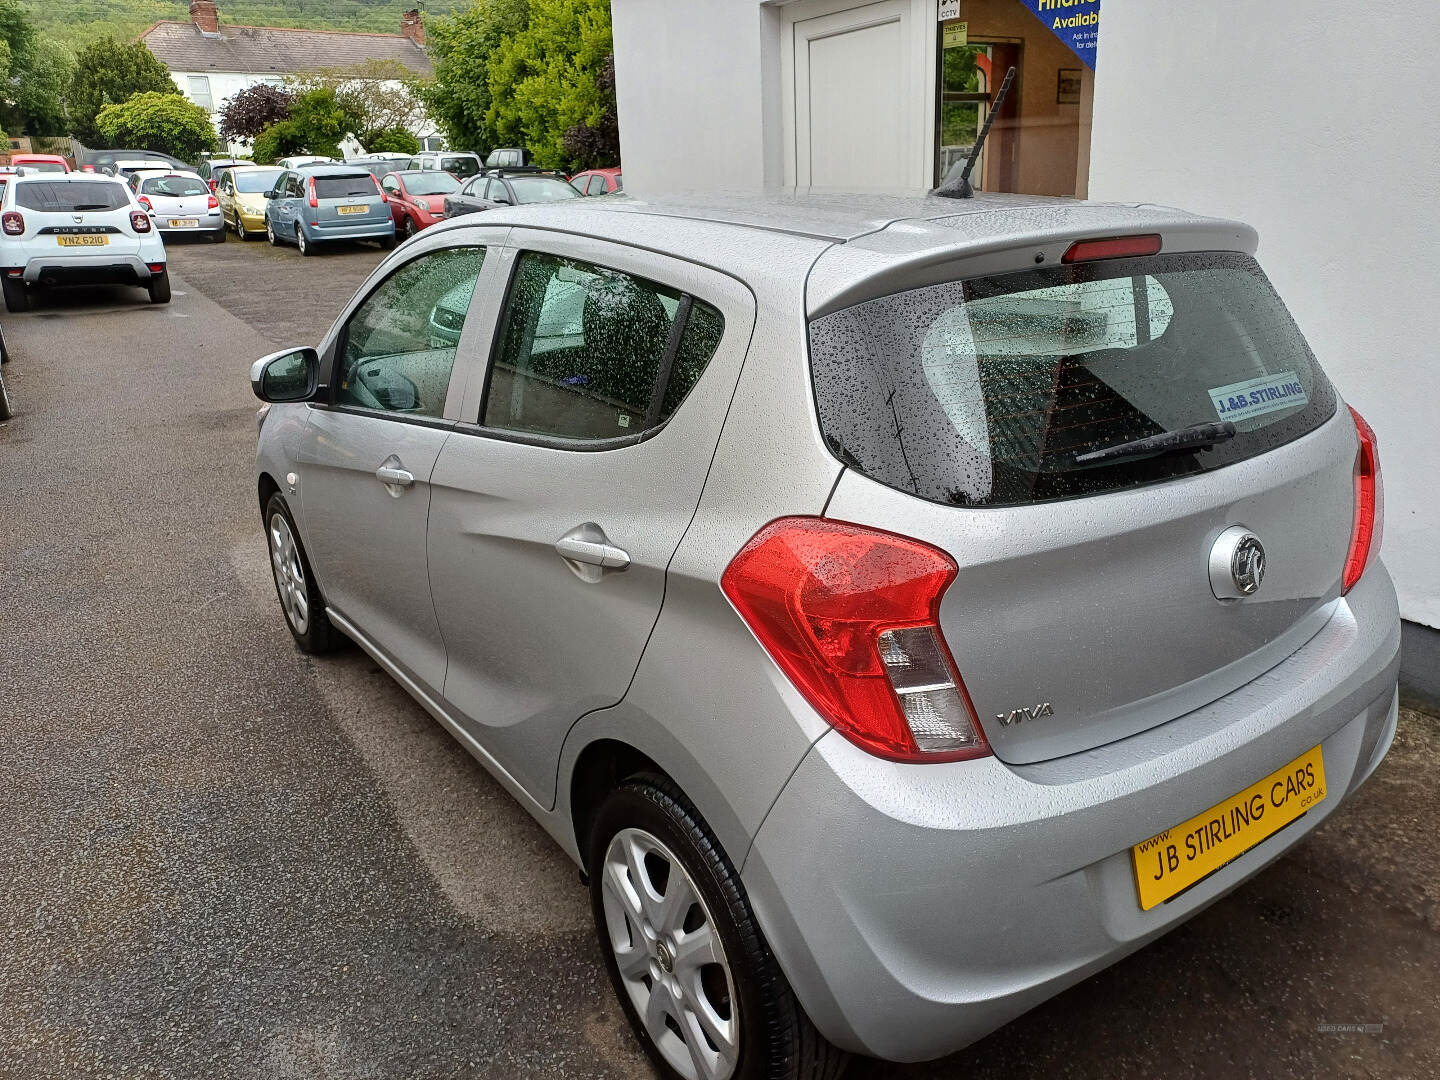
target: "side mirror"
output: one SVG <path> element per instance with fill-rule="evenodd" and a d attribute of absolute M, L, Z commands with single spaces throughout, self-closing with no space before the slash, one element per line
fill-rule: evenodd
<path fill-rule="evenodd" d="M 252 390 L 260 400 L 272 403 L 298 402 L 308 400 L 315 392 L 318 380 L 319 358 L 316 349 L 306 347 L 276 352 L 258 360 L 252 365 L 251 374 Z"/>
<path fill-rule="evenodd" d="M 277 197 L 277 193 L 273 190 L 268 190 L 263 193 L 265 199 L 269 200 L 273 200 Z"/>

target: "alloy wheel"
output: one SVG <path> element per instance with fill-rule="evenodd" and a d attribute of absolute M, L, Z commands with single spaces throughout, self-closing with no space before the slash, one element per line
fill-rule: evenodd
<path fill-rule="evenodd" d="M 304 635 L 309 625 L 308 585 L 298 546 L 289 524 L 283 514 L 276 513 L 271 516 L 268 535 L 272 567 L 281 601 L 287 617 L 296 633 Z"/>
<path fill-rule="evenodd" d="M 296 224 L 296 243 L 299 250 L 302 255 L 308 253 L 308 244 L 302 227 Z"/>
<path fill-rule="evenodd" d="M 249 236 L 246 230 L 242 219 L 237 214 L 235 226 L 237 238 L 243 241 L 249 240 Z"/>
<path fill-rule="evenodd" d="M 266 224 L 266 237 L 270 245 L 275 246 L 279 242 L 274 230 L 273 224 L 267 217 Z"/>
<path fill-rule="evenodd" d="M 733 1075 L 739 1060 L 740 1034 L 733 979 L 717 927 L 697 886 L 677 857 L 655 836 L 637 828 L 619 830 L 608 845 L 602 870 L 601 886 L 607 934 L 625 990 L 651 1039 L 666 1062 L 687 1080 L 724 1080 Z"/>

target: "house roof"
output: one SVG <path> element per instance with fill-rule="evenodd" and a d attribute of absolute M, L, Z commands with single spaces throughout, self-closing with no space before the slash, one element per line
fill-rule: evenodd
<path fill-rule="evenodd" d="M 306 73 L 326 68 L 348 68 L 373 60 L 396 60 L 417 75 L 430 78 L 434 71 L 425 50 L 406 37 L 398 34 L 367 33 L 243 26 L 221 24 L 219 36 L 203 35 L 193 22 L 159 21 L 139 38 L 171 71 L 220 72 L 285 75 Z"/>

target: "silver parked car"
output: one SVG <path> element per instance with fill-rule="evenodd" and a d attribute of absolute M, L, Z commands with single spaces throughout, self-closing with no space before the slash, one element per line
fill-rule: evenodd
<path fill-rule="evenodd" d="M 185 234 L 202 235 L 213 242 L 225 242 L 225 225 L 219 201 L 207 182 L 196 173 L 147 169 L 131 173 L 128 183 L 137 200 L 148 212 L 162 236 Z"/>
<path fill-rule="evenodd" d="M 984 195 L 971 200 L 795 195 L 690 204 L 611 199 L 496 210 L 429 228 L 378 267 L 320 346 L 265 357 L 251 374 L 262 407 L 257 492 L 281 606 L 300 648 L 322 653 L 349 637 L 374 657 L 536 817 L 585 874 L 611 980 L 641 1043 L 667 1076 L 834 1076 L 848 1051 L 913 1062 L 958 1049 L 1186 919 L 1302 841 L 1373 772 L 1395 734 L 1399 623 L 1393 586 L 1378 556 L 1383 505 L 1374 432 L 1340 399 L 1254 257 L 1253 229 L 1168 209 Z"/>

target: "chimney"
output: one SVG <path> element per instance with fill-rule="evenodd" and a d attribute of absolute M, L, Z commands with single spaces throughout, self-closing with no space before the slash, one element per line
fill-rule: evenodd
<path fill-rule="evenodd" d="M 424 48 L 426 41 L 426 35 L 420 11 L 415 9 L 404 12 L 401 22 L 401 35 L 407 37 L 418 46 Z"/>
<path fill-rule="evenodd" d="M 190 7 L 190 12 L 193 23 L 202 34 L 215 36 L 219 35 L 218 11 L 216 3 L 211 0 L 191 0 Z"/>

